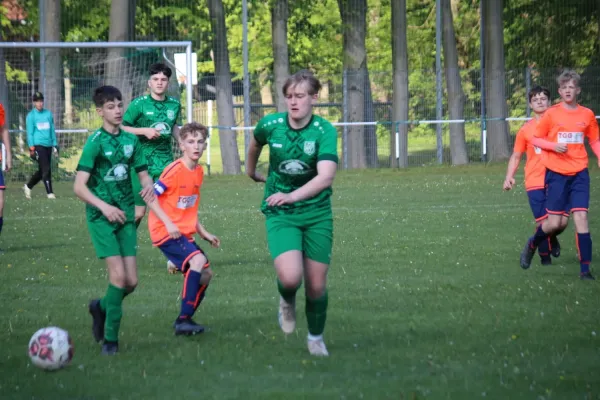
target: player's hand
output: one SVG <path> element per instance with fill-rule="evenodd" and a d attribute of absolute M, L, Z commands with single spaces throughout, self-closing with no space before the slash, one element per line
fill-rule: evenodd
<path fill-rule="evenodd" d="M 161 136 L 160 132 L 157 130 L 153 128 L 146 128 L 144 131 L 144 136 L 150 140 L 156 139 L 157 138 Z"/>
<path fill-rule="evenodd" d="M 107 204 L 102 210 L 101 210 L 103 214 L 109 221 L 109 222 L 114 223 L 124 224 L 126 220 L 126 217 L 124 212 L 118 208 Z"/>
<path fill-rule="evenodd" d="M 11 157 L 7 157 L 6 160 L 5 167 L 5 171 L 9 172 L 12 167 L 12 161 Z M 600 160 L 599 163 L 600 165 Z"/>
<path fill-rule="evenodd" d="M 203 239 L 210 243 L 212 247 L 217 248 L 221 247 L 220 246 L 220 239 L 216 236 L 208 232 L 205 232 L 203 235 Z"/>
<path fill-rule="evenodd" d="M 146 204 L 150 204 L 151 203 L 156 199 L 154 191 L 154 188 L 151 184 L 150 186 L 144 187 L 139 193 L 140 197 L 143 199 Z"/>
<path fill-rule="evenodd" d="M 289 194 L 278 192 L 266 198 L 267 205 L 272 207 L 279 206 L 287 204 L 290 204 L 294 202 L 291 195 Z"/>
<path fill-rule="evenodd" d="M 554 147 L 554 151 L 558 153 L 563 153 L 567 152 L 568 147 L 567 144 L 561 143 L 557 143 Z"/>
<path fill-rule="evenodd" d="M 38 158 L 37 151 L 36 153 L 35 146 L 34 148 L 33 146 L 29 148 L 29 154 L 30 158 L 34 161 L 36 161 Z"/>
<path fill-rule="evenodd" d="M 261 183 L 261 182 L 265 184 L 266 180 L 264 176 L 260 174 L 255 172 L 254 174 L 248 174 L 248 175 L 254 182 Z"/>
<path fill-rule="evenodd" d="M 53 152 L 56 157 L 58 154 L 58 149 L 55 145 L 55 147 L 53 147 Z"/>
<path fill-rule="evenodd" d="M 181 233 L 179 229 L 174 223 L 170 222 L 167 224 L 165 224 L 165 226 L 169 235 L 169 237 L 173 239 L 177 239 L 181 237 Z"/>
<path fill-rule="evenodd" d="M 513 178 L 506 178 L 503 185 L 503 190 L 507 191 L 512 189 L 512 188 L 515 183 L 515 179 Z"/>

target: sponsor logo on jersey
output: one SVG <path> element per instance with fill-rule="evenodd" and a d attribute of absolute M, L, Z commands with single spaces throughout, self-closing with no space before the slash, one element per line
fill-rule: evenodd
<path fill-rule="evenodd" d="M 122 164 L 120 163 L 115 165 L 108 171 L 104 177 L 104 181 L 109 182 L 117 181 L 121 181 L 125 180 L 129 178 L 128 173 L 129 166 L 126 164 Z"/>
<path fill-rule="evenodd" d="M 154 112 L 152 111 L 148 111 L 147 110 L 146 115 L 154 115 Z"/>
<path fill-rule="evenodd" d="M 48 122 L 38 122 L 36 125 L 38 130 L 45 130 L 50 129 L 50 123 Z"/>
<path fill-rule="evenodd" d="M 304 152 L 309 156 L 314 154 L 315 152 L 315 141 L 305 141 L 304 144 Z"/>
<path fill-rule="evenodd" d="M 161 135 L 167 135 L 171 134 L 171 129 L 169 125 L 164 122 L 156 122 L 150 126 L 153 128 L 157 130 Z"/>
<path fill-rule="evenodd" d="M 112 151 L 108 151 L 104 153 L 106 157 L 107 156 L 110 156 L 114 153 Z"/>
<path fill-rule="evenodd" d="M 291 175 L 300 175 L 305 174 L 311 170 L 310 166 L 304 162 L 300 160 L 292 159 L 294 160 L 287 160 L 280 163 L 278 168 L 279 172 L 284 174 Z"/>
<path fill-rule="evenodd" d="M 169 120 L 174 120 L 175 118 L 175 112 L 172 110 L 167 110 L 167 118 L 171 119 Z"/>
<path fill-rule="evenodd" d="M 277 148 L 282 148 L 283 146 L 282 144 L 278 143 L 274 143 L 273 142 L 272 147 Z"/>
<path fill-rule="evenodd" d="M 583 144 L 584 142 L 584 133 L 582 132 L 568 132 L 560 131 L 562 132 L 557 132 L 557 139 L 558 143 L 571 144 Z"/>
<path fill-rule="evenodd" d="M 198 195 L 192 195 L 190 196 L 180 196 L 177 203 L 177 208 L 180 209 L 187 209 L 193 207 L 196 202 Z"/>
<path fill-rule="evenodd" d="M 133 152 L 133 145 L 131 144 L 127 144 L 123 146 L 124 157 L 129 158 L 132 156 Z"/>

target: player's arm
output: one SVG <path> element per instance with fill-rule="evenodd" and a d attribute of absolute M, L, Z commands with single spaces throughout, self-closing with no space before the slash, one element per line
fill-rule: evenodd
<path fill-rule="evenodd" d="M 179 229 L 171 220 L 160 206 L 156 198 L 154 188 L 154 184 L 147 171 L 143 170 L 138 172 L 139 180 L 143 188 L 141 193 L 142 197 L 150 209 L 163 223 L 169 235 L 172 239 L 176 239 L 180 237 L 181 233 Z M 148 190 L 152 191 L 153 195 L 144 197 L 143 192 Z"/>
<path fill-rule="evenodd" d="M 211 244 L 211 246 L 216 248 L 220 247 L 220 239 L 216 236 L 207 231 L 204 227 L 200 222 L 197 222 L 196 226 L 196 230 L 199 236 Z"/>
<path fill-rule="evenodd" d="M 55 154 L 58 152 L 57 142 L 55 129 L 54 120 L 53 116 L 51 114 L 50 123 L 50 132 L 52 143 L 53 150 Z"/>
<path fill-rule="evenodd" d="M 6 169 L 7 171 L 11 169 L 12 165 L 12 156 L 9 133 L 6 124 L 3 124 L 0 128 L 0 129 L 2 133 L 2 143 L 4 144 L 6 160 Z"/>
<path fill-rule="evenodd" d="M 552 126 L 552 120 L 549 112 L 546 112 L 542 117 L 538 123 L 534 134 L 530 142 L 535 146 L 548 151 L 553 151 L 559 153 L 565 153 L 567 150 L 567 145 L 563 143 L 555 143 L 547 140 L 548 135 Z"/>
<path fill-rule="evenodd" d="M 600 167 L 600 139 L 599 141 L 600 136 L 598 123 L 593 113 L 590 118 L 590 122 L 586 130 L 586 136 L 588 137 L 588 141 L 592 149 L 598 160 L 598 164 Z"/>
<path fill-rule="evenodd" d="M 248 149 L 247 161 L 246 172 L 249 177 L 256 182 L 266 182 L 265 178 L 260 174 L 256 172 L 256 168 L 259 156 L 262 150 L 263 145 L 258 142 L 255 137 L 251 137 Z"/>
<path fill-rule="evenodd" d="M 503 187 L 504 190 L 508 190 L 512 189 L 512 188 L 515 183 L 514 177 L 519 166 L 522 155 L 522 152 L 513 152 L 511 156 L 508 164 L 507 171 Z"/>
<path fill-rule="evenodd" d="M 272 195 L 267 198 L 266 201 L 269 206 L 278 206 L 297 202 L 314 197 L 319 193 L 328 188 L 332 185 L 337 169 L 337 164 L 335 161 L 327 160 L 322 160 L 317 163 L 317 175 L 303 186 L 290 193 L 283 193 L 279 192 Z"/>
<path fill-rule="evenodd" d="M 90 175 L 90 173 L 82 170 L 78 170 L 75 178 L 74 189 L 75 194 L 83 201 L 99 209 L 109 222 L 124 224 L 126 220 L 126 217 L 124 212 L 118 208 L 110 205 L 99 198 L 92 193 L 87 186 Z"/>
<path fill-rule="evenodd" d="M 135 102 L 132 104 L 130 104 L 125 113 L 121 127 L 124 130 L 137 136 L 144 136 L 151 140 L 156 138 L 160 136 L 160 132 L 154 128 L 150 128 L 134 127 L 140 115 L 137 107 Z"/>

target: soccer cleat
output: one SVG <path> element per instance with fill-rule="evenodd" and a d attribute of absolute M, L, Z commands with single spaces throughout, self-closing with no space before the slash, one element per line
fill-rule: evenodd
<path fill-rule="evenodd" d="M 56 199 L 56 198 L 55 194 L 51 193 L 49 194 L 47 194 L 47 198 L 50 199 Z"/>
<path fill-rule="evenodd" d="M 524 269 L 528 269 L 530 266 L 536 249 L 532 246 L 531 239 L 529 239 L 526 244 L 520 256 L 520 266 Z"/>
<path fill-rule="evenodd" d="M 89 312 L 93 319 L 92 330 L 93 336 L 96 342 L 101 342 L 104 337 L 104 329 L 106 314 L 101 310 L 100 303 L 100 299 L 94 299 L 89 304 Z"/>
<path fill-rule="evenodd" d="M 556 258 L 558 258 L 560 255 L 561 250 L 559 241 L 558 240 L 556 236 L 552 236 L 550 237 L 551 251 L 551 255 Z"/>
<path fill-rule="evenodd" d="M 184 319 L 177 319 L 174 324 L 175 334 L 176 336 L 183 335 L 193 335 L 202 333 L 206 329 L 201 325 L 200 325 L 195 322 L 190 318 Z"/>
<path fill-rule="evenodd" d="M 545 266 L 552 265 L 552 259 L 549 257 L 544 257 L 542 258 L 541 259 L 541 264 Z"/>
<path fill-rule="evenodd" d="M 584 272 L 586 273 L 580 273 L 580 279 L 583 280 L 595 280 L 594 276 L 589 272 Z"/>
<path fill-rule="evenodd" d="M 282 298 L 284 297 L 280 297 L 280 302 L 278 316 L 279 325 L 284 333 L 289 334 L 295 330 L 296 321 L 295 302 L 295 298 L 290 304 Z"/>
<path fill-rule="evenodd" d="M 168 261 L 167 264 L 167 270 L 169 274 L 177 274 L 179 271 L 175 265 L 175 264 L 170 261 Z"/>
<path fill-rule="evenodd" d="M 25 196 L 27 199 L 31 199 L 31 188 L 30 190 L 26 184 L 25 184 L 23 188 Z"/>
<path fill-rule="evenodd" d="M 322 338 L 317 340 L 308 340 L 307 343 L 308 349 L 310 354 L 316 356 L 329 356 L 329 354 Z"/>
<path fill-rule="evenodd" d="M 101 354 L 104 355 L 115 355 L 119 350 L 118 342 L 113 342 L 105 341 L 103 344 Z"/>

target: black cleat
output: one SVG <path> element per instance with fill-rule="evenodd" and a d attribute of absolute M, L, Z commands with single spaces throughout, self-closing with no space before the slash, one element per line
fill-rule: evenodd
<path fill-rule="evenodd" d="M 179 319 L 174 322 L 175 334 L 176 336 L 181 335 L 193 335 L 198 334 L 204 332 L 205 328 L 203 326 L 196 323 L 190 318 L 185 319 Z"/>
<path fill-rule="evenodd" d="M 552 259 L 549 257 L 543 257 L 545 258 L 541 258 L 541 264 L 545 266 L 552 265 Z"/>
<path fill-rule="evenodd" d="M 580 273 L 580 279 L 583 280 L 596 280 L 590 272 L 586 272 L 584 273 Z"/>
<path fill-rule="evenodd" d="M 119 352 L 119 347 L 118 342 L 113 342 L 105 341 L 103 344 L 101 354 L 104 355 L 114 355 Z"/>
<path fill-rule="evenodd" d="M 528 240 L 520 256 L 520 264 L 521 268 L 526 269 L 530 267 L 536 249 L 532 247 L 532 245 L 531 240 Z"/>
<path fill-rule="evenodd" d="M 558 240 L 556 236 L 551 236 L 550 239 L 551 251 L 551 255 L 556 258 L 560 257 L 561 250 L 559 241 Z"/>
<path fill-rule="evenodd" d="M 105 312 L 102 311 L 100 305 L 100 299 L 94 299 L 89 304 L 89 312 L 93 319 L 92 330 L 93 336 L 96 342 L 101 342 L 104 337 L 104 328 L 106 316 Z"/>

